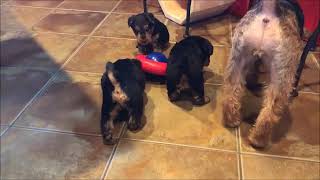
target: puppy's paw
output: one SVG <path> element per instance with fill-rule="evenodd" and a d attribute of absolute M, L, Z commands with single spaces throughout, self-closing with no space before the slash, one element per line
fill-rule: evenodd
<path fill-rule="evenodd" d="M 233 128 L 238 127 L 241 123 L 240 115 L 240 111 L 235 109 L 229 104 L 228 103 L 224 103 L 223 108 L 223 122 L 226 127 Z"/>
<path fill-rule="evenodd" d="M 174 92 L 169 95 L 169 99 L 171 102 L 175 102 L 179 100 L 180 99 L 180 95 L 182 95 L 178 92 L 176 91 Z"/>
<path fill-rule="evenodd" d="M 265 133 L 259 132 L 260 131 L 256 128 L 252 129 L 249 135 L 248 139 L 251 146 L 255 148 L 264 148 L 269 144 L 270 140 L 270 135 Z"/>
<path fill-rule="evenodd" d="M 141 126 L 140 123 L 133 122 L 129 122 L 131 123 L 128 123 L 128 129 L 131 131 L 135 131 L 139 130 Z"/>
<path fill-rule="evenodd" d="M 116 142 L 115 138 L 114 140 L 111 133 L 110 135 L 104 136 L 103 137 L 103 143 L 106 145 L 114 145 Z"/>
<path fill-rule="evenodd" d="M 208 98 L 203 97 L 205 96 L 202 97 L 198 96 L 194 96 L 192 99 L 192 101 L 193 105 L 198 106 L 202 106 L 210 102 L 210 99 Z"/>

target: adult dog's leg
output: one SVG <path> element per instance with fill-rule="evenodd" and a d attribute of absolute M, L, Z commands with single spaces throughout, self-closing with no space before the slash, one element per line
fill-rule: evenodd
<path fill-rule="evenodd" d="M 223 122 L 225 126 L 230 127 L 236 127 L 240 125 L 241 121 L 241 116 L 240 112 L 241 104 L 241 99 L 244 93 L 245 81 L 246 74 L 248 73 L 248 68 L 250 65 L 250 60 L 252 60 L 252 56 L 250 56 L 240 47 L 236 47 L 234 44 L 231 51 L 231 57 L 230 55 L 229 63 L 227 66 L 224 77 L 224 83 L 223 88 L 224 92 L 223 111 Z"/>
<path fill-rule="evenodd" d="M 141 96 L 138 101 L 134 105 L 134 107 L 130 107 L 130 112 L 131 116 L 128 123 L 128 129 L 132 131 L 137 130 L 141 127 L 142 123 L 142 119 L 144 108 L 143 100 L 143 96 Z"/>
<path fill-rule="evenodd" d="M 274 55 L 270 62 L 271 62 L 270 78 L 271 82 L 267 89 L 265 91 L 263 107 L 256 121 L 256 125 L 251 131 L 249 136 L 249 140 L 252 146 L 261 148 L 266 146 L 270 139 L 272 133 L 272 129 L 275 124 L 279 121 L 284 110 L 289 104 L 289 97 L 292 85 L 294 78 L 296 68 L 296 64 L 299 56 L 299 53 L 286 50 L 285 51 L 279 52 Z"/>

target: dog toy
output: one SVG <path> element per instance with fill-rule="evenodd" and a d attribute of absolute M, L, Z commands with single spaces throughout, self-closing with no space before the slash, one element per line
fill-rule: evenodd
<path fill-rule="evenodd" d="M 159 52 L 154 52 L 149 54 L 148 53 L 147 58 L 154 61 L 159 62 L 167 63 L 167 59 L 165 55 Z"/>
<path fill-rule="evenodd" d="M 166 74 L 167 64 L 167 58 L 162 53 L 154 52 L 148 55 L 138 54 L 136 57 L 136 59 L 140 61 L 142 65 L 142 70 L 148 73 L 157 75 L 162 76 L 163 76 Z"/>

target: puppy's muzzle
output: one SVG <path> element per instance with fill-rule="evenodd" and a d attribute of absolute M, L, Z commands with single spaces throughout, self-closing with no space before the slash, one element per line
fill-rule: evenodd
<path fill-rule="evenodd" d="M 151 36 L 151 35 L 143 33 L 139 34 L 138 33 L 137 39 L 139 44 L 144 45 L 151 44 L 152 43 Z"/>

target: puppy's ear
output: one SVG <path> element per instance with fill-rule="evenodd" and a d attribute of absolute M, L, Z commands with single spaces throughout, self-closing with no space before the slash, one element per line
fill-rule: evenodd
<path fill-rule="evenodd" d="M 155 24 L 156 20 L 156 19 L 152 13 L 145 13 L 145 15 L 148 20 L 151 24 Z"/>
<path fill-rule="evenodd" d="M 128 18 L 128 26 L 131 27 L 135 24 L 134 23 L 135 15 L 132 15 L 132 16 Z"/>
<path fill-rule="evenodd" d="M 115 71 L 114 64 L 110 62 L 109 61 L 106 65 L 106 71 L 108 78 L 112 84 L 113 85 L 119 84 L 118 83 L 116 77 L 117 76 L 117 72 Z"/>
<path fill-rule="evenodd" d="M 107 74 L 109 72 L 114 72 L 114 66 L 112 62 L 107 62 L 106 67 L 105 66 L 106 70 Z"/>
<path fill-rule="evenodd" d="M 207 40 L 205 40 L 203 41 L 201 46 L 203 46 L 201 48 L 204 53 L 209 56 L 213 54 L 213 50 L 214 48 L 211 43 Z"/>

